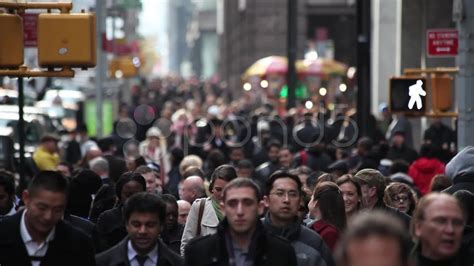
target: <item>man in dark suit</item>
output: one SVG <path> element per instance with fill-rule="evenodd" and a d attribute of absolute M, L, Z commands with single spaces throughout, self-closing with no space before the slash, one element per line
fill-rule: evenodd
<path fill-rule="evenodd" d="M 0 222 L 0 265 L 5 266 L 72 265 L 95 265 L 93 245 L 91 239 L 82 232 L 62 220 L 67 201 L 68 185 L 67 179 L 57 172 L 49 171 L 42 171 L 35 176 L 29 185 L 28 190 L 22 194 L 26 209 Z"/>
<path fill-rule="evenodd" d="M 221 223 L 216 234 L 204 236 L 194 239 L 186 246 L 185 253 L 185 266 L 224 266 L 233 265 L 237 266 L 246 265 L 273 266 L 295 266 L 297 263 L 295 252 L 291 244 L 282 238 L 275 236 L 264 229 L 262 224 L 258 218 L 263 212 L 264 207 L 258 186 L 255 182 L 248 178 L 238 178 L 229 182 L 224 189 L 222 208 L 224 210 L 226 218 Z"/>
<path fill-rule="evenodd" d="M 166 211 L 166 204 L 158 195 L 146 192 L 142 192 L 134 195 L 128 199 L 124 206 L 123 210 L 128 236 L 118 244 L 96 256 L 96 261 L 98 266 L 113 266 L 118 265 L 141 266 L 180 266 L 183 262 L 181 257 L 166 246 L 159 238 L 162 225 L 165 223 Z"/>

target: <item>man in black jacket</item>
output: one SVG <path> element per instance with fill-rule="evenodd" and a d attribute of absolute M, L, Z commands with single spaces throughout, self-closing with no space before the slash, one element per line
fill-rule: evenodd
<path fill-rule="evenodd" d="M 68 188 L 68 182 L 60 173 L 51 171 L 43 171 L 36 175 L 29 185 L 28 190 L 23 193 L 23 199 L 26 209 L 0 222 L 0 265 L 4 266 L 71 265 L 95 265 L 93 245 L 91 239 L 82 232 L 74 228 L 69 223 L 62 221 L 66 204 Z"/>
<path fill-rule="evenodd" d="M 262 213 L 264 208 L 258 186 L 251 180 L 247 178 L 237 178 L 228 183 L 223 192 L 223 198 L 222 209 L 224 210 L 226 217 L 219 227 L 216 234 L 201 237 L 193 240 L 186 246 L 185 253 L 185 265 L 199 266 L 203 265 L 212 266 L 242 266 L 246 265 L 273 266 L 293 266 L 297 265 L 295 253 L 292 246 L 286 241 L 265 231 L 257 216 Z"/>
<path fill-rule="evenodd" d="M 166 203 L 157 195 L 145 192 L 142 192 L 131 196 L 124 206 L 123 210 L 128 236 L 119 243 L 106 251 L 97 255 L 96 260 L 98 266 L 133 265 L 146 266 L 150 265 L 165 266 L 178 266 L 182 265 L 182 258 L 177 254 L 170 250 L 162 241 L 158 239 L 162 226 L 165 222 L 166 212 Z"/>

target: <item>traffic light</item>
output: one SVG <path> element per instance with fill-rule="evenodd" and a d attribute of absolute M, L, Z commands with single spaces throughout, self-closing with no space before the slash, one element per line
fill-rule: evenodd
<path fill-rule="evenodd" d="M 24 55 L 23 38 L 23 23 L 21 18 L 19 15 L 11 14 L 0 14 L 0 37 L 0 58 L 0 68 L 17 68 L 23 64 Z"/>
<path fill-rule="evenodd" d="M 445 112 L 451 109 L 453 99 L 452 90 L 453 77 L 448 75 L 444 75 L 442 76 L 436 76 L 432 77 L 431 81 L 432 101 L 432 107 L 435 112 Z"/>
<path fill-rule="evenodd" d="M 41 67 L 49 68 L 69 66 L 70 67 L 82 67 L 80 68 L 94 67 L 96 63 L 96 36 L 95 17 L 92 13 L 60 14 L 45 13 L 39 15 L 38 20 L 37 34 L 38 38 L 38 62 Z"/>
<path fill-rule="evenodd" d="M 427 94 L 426 87 L 426 79 L 422 77 L 398 77 L 390 79 L 390 111 L 394 113 L 404 113 L 410 115 L 423 115 L 426 111 L 426 98 Z"/>

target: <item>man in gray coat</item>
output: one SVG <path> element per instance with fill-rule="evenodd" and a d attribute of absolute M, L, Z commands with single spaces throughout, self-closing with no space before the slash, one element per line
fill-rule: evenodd
<path fill-rule="evenodd" d="M 302 195 L 302 184 L 298 176 L 289 173 L 284 171 L 278 171 L 270 176 L 266 183 L 266 195 L 264 199 L 265 204 L 268 209 L 268 213 L 263 220 L 264 227 L 271 232 L 290 241 L 296 253 L 298 266 L 311 266 L 315 265 L 322 266 L 331 266 L 335 265 L 331 252 L 322 239 L 316 232 L 302 225 L 297 215 Z"/>

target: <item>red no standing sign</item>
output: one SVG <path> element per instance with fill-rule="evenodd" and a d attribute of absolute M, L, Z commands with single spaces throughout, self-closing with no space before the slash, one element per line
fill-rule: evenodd
<path fill-rule="evenodd" d="M 24 37 L 24 46 L 27 47 L 36 47 L 37 45 L 37 29 L 38 13 L 26 13 L 22 14 L 23 19 Z"/>
<path fill-rule="evenodd" d="M 433 57 L 455 57 L 458 53 L 458 34 L 457 30 L 453 29 L 433 29 L 427 31 L 427 52 L 428 56 Z"/>

